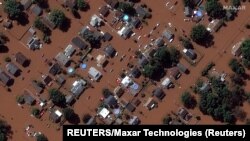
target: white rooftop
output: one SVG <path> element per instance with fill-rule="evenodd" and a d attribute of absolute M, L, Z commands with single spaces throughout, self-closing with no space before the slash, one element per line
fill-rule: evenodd
<path fill-rule="evenodd" d="M 106 118 L 109 114 L 110 112 L 107 108 L 103 108 L 99 113 L 100 116 L 104 118 Z"/>
<path fill-rule="evenodd" d="M 56 110 L 55 113 L 58 117 L 61 117 L 62 116 L 62 112 L 61 112 L 58 110 Z"/>

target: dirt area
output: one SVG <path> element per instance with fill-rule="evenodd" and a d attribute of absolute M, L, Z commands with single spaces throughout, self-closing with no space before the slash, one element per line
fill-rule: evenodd
<path fill-rule="evenodd" d="M 12 127 L 14 134 L 11 140 L 34 140 L 27 136 L 24 131 L 26 126 L 30 124 L 34 125 L 34 130 L 42 132 L 50 139 L 57 141 L 62 140 L 62 135 L 61 131 L 56 131 L 57 125 L 48 120 L 49 115 L 48 111 L 40 120 L 30 116 L 31 107 L 25 106 L 22 108 L 17 105 L 16 97 L 22 94 L 26 88 L 37 97 L 34 90 L 31 85 L 31 80 L 41 80 L 41 74 L 48 74 L 48 65 L 44 60 L 51 60 L 70 43 L 71 39 L 77 35 L 81 28 L 85 25 L 89 25 L 89 20 L 94 13 L 98 15 L 98 8 L 105 5 L 104 1 L 89 1 L 90 9 L 88 12 L 80 12 L 81 19 L 77 19 L 73 18 L 72 14 L 61 6 L 58 1 L 50 0 L 48 6 L 63 10 L 67 17 L 71 19 L 70 26 L 67 32 L 63 32 L 57 29 L 53 30 L 51 38 L 52 42 L 48 45 L 44 44 L 42 49 L 33 52 L 26 47 L 27 34 L 25 33 L 29 27 L 33 24 L 34 16 L 29 16 L 29 23 L 23 26 L 14 24 L 14 28 L 10 30 L 4 30 L 1 25 L 1 30 L 10 38 L 10 42 L 7 43 L 8 49 L 5 53 L 1 53 L 1 58 L 0 62 L 1 68 L 5 67 L 4 57 L 9 56 L 15 64 L 17 64 L 14 60 L 14 53 L 21 52 L 31 60 L 29 67 L 25 68 L 19 65 L 18 66 L 22 71 L 20 76 L 15 79 L 14 84 L 11 88 L 11 92 L 7 92 L 7 88 L 3 86 L 0 87 L 2 93 L 0 94 L 1 100 L 0 113 L 3 119 L 7 121 Z M 112 90 L 117 86 L 117 79 L 122 70 L 127 68 L 127 64 L 133 62 L 137 62 L 137 59 L 133 58 L 135 51 L 139 49 L 143 50 L 144 46 L 150 43 L 150 39 L 157 38 L 168 25 L 169 21 L 176 28 L 174 41 L 170 44 L 174 46 L 181 51 L 180 43 L 177 38 L 182 35 L 182 28 L 189 35 L 191 27 L 196 23 L 190 22 L 184 22 L 183 5 L 179 0 L 177 4 L 171 12 L 166 5 L 166 0 L 159 0 L 156 2 L 152 0 L 142 0 L 141 3 L 147 4 L 152 10 L 152 18 L 147 20 L 148 25 L 143 24 L 142 30 L 134 30 L 135 36 L 125 40 L 116 33 L 116 29 L 111 26 L 106 24 L 99 29 L 102 31 L 111 33 L 113 37 L 112 41 L 103 43 L 100 49 L 93 49 L 91 54 L 94 59 L 86 61 L 87 69 L 77 69 L 76 73 L 87 79 L 88 67 L 93 66 L 99 70 L 104 75 L 99 82 L 92 82 L 93 88 L 88 88 L 77 101 L 73 107 L 75 111 L 81 118 L 83 114 L 90 113 L 94 115 L 102 97 L 102 89 L 105 88 Z M 141 98 L 140 94 L 136 97 L 142 102 L 132 114 L 138 116 L 142 124 L 161 124 L 164 116 L 169 113 L 177 111 L 182 105 L 180 100 L 180 96 L 184 90 L 190 90 L 190 86 L 195 83 L 200 76 L 202 70 L 208 63 L 212 61 L 216 63 L 215 69 L 221 72 L 223 71 L 228 74 L 232 73 L 228 66 L 229 60 L 233 57 L 231 53 L 231 47 L 242 38 L 250 36 L 250 30 L 245 30 L 244 25 L 249 21 L 250 13 L 250 5 L 244 3 L 247 8 L 243 11 L 239 11 L 238 15 L 234 21 L 227 23 L 226 27 L 222 27 L 218 32 L 214 34 L 214 38 L 215 44 L 209 48 L 205 48 L 195 44 L 194 49 L 204 55 L 202 59 L 194 66 L 191 65 L 183 58 L 179 61 L 190 69 L 190 75 L 182 74 L 181 78 L 175 82 L 176 88 L 165 90 L 166 96 L 162 101 L 154 100 L 158 102 L 158 107 L 149 111 L 143 105 L 154 89 L 161 85 L 161 82 L 156 82 L 156 85 L 149 85 L 143 92 L 146 96 Z M 95 59 L 97 55 L 104 54 L 103 48 L 111 44 L 119 54 L 113 58 L 108 59 L 109 62 L 104 69 L 97 67 Z M 201 113 L 197 107 L 193 110 L 189 110 L 192 115 L 201 117 L 201 119 L 197 124 L 223 124 L 213 120 L 210 116 L 206 116 Z M 61 91 L 67 95 L 75 78 L 68 78 Z M 40 97 L 44 98 L 48 98 L 48 94 L 47 90 L 50 88 L 57 88 L 58 84 L 53 84 L 49 87 L 47 87 Z M 158 22 L 161 25 L 151 34 L 153 35 L 149 38 L 143 36 L 149 33 Z M 121 98 L 127 101 L 131 101 L 135 98 L 126 92 Z M 250 105 L 245 103 L 243 107 L 245 111 L 249 111 Z M 140 84 L 143 80 L 142 75 L 139 79 L 134 80 Z M 136 43 L 132 40 L 137 37 L 141 36 L 140 40 Z M 250 92 L 250 84 L 248 80 L 246 90 Z M 208 25 L 208 19 L 206 18 L 201 23 Z M 111 13 L 107 18 L 108 22 L 112 17 Z M 122 56 L 126 56 L 123 61 L 119 61 Z M 7 16 L 1 11 L 2 17 Z M 39 107 L 37 103 L 34 107 Z M 170 5 L 174 5 L 171 1 Z M 31 13 L 27 12 L 28 16 Z"/>

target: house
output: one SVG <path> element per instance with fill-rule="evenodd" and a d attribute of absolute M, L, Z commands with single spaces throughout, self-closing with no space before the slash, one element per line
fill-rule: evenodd
<path fill-rule="evenodd" d="M 128 124 L 131 125 L 138 125 L 140 122 L 139 118 L 137 116 L 133 116 L 129 119 Z"/>
<path fill-rule="evenodd" d="M 85 26 L 80 30 L 79 34 L 82 38 L 85 34 L 87 34 L 91 32 L 89 27 L 87 26 Z"/>
<path fill-rule="evenodd" d="M 171 80 L 169 80 L 171 79 L 167 77 L 162 81 L 161 86 L 162 84 L 163 88 L 169 88 L 173 87 L 173 84 Z"/>
<path fill-rule="evenodd" d="M 101 18 L 94 14 L 91 18 L 90 23 L 90 25 L 94 27 L 98 27 L 101 26 L 102 20 Z"/>
<path fill-rule="evenodd" d="M 8 72 L 14 76 L 19 76 L 20 74 L 20 70 L 15 64 L 10 62 L 11 63 L 7 63 L 6 65 L 6 69 Z"/>
<path fill-rule="evenodd" d="M 148 13 L 144 8 L 139 5 L 138 4 L 135 8 L 137 15 L 139 18 L 144 19 Z"/>
<path fill-rule="evenodd" d="M 106 6 L 101 6 L 103 7 L 99 8 L 99 12 L 101 16 L 106 17 L 108 16 L 109 12 L 109 8 Z"/>
<path fill-rule="evenodd" d="M 210 91 L 211 89 L 211 88 L 210 84 L 205 82 L 206 83 L 202 83 L 204 84 L 199 88 L 199 90 L 201 93 L 206 93 Z"/>
<path fill-rule="evenodd" d="M 69 95 L 65 96 L 66 102 L 66 104 L 71 105 L 72 105 L 72 104 L 74 101 L 75 100 L 73 95 L 71 94 L 67 94 Z"/>
<path fill-rule="evenodd" d="M 53 75 L 54 76 L 60 73 L 61 72 L 61 68 L 59 64 L 58 63 L 54 63 L 51 67 L 50 65 L 49 72 L 49 73 Z"/>
<path fill-rule="evenodd" d="M 104 41 L 108 41 L 112 40 L 113 37 L 110 33 L 106 32 L 105 32 L 103 36 L 103 41 L 106 42 Z"/>
<path fill-rule="evenodd" d="M 44 15 L 42 18 L 42 20 L 43 24 L 44 24 L 52 30 L 55 29 L 56 25 L 50 20 L 48 15 Z"/>
<path fill-rule="evenodd" d="M 189 49 L 185 49 L 184 48 L 183 53 L 192 60 L 196 59 L 197 55 L 194 51 L 195 50 Z"/>
<path fill-rule="evenodd" d="M 118 6 L 119 2 L 118 0 L 104 0 L 107 4 L 108 7 L 112 9 L 114 9 Z"/>
<path fill-rule="evenodd" d="M 33 36 L 29 38 L 27 42 L 27 44 L 28 48 L 32 50 L 39 49 L 42 47 L 42 44 L 41 44 L 39 39 Z"/>
<path fill-rule="evenodd" d="M 36 16 L 40 16 L 42 14 L 43 10 L 37 5 L 33 5 L 32 7 L 31 5 L 31 12 Z"/>
<path fill-rule="evenodd" d="M 89 71 L 88 72 L 89 76 L 96 81 L 97 81 L 102 77 L 102 73 L 95 68 L 94 67 L 90 67 Z"/>
<path fill-rule="evenodd" d="M 23 96 L 25 103 L 31 106 L 35 104 L 36 101 L 31 95 L 28 91 L 24 90 Z"/>
<path fill-rule="evenodd" d="M 112 95 L 110 95 L 105 99 L 104 100 L 104 104 L 109 107 L 112 108 L 116 107 L 118 103 L 117 102 L 116 98 Z"/>
<path fill-rule="evenodd" d="M 165 42 L 164 41 L 162 37 L 157 38 L 154 42 L 154 46 L 159 47 L 163 46 Z"/>
<path fill-rule="evenodd" d="M 108 44 L 110 45 L 107 45 L 104 49 L 105 55 L 112 58 L 112 56 L 113 58 L 116 52 L 116 50 L 111 46 L 113 45 Z"/>
<path fill-rule="evenodd" d="M 56 110 L 52 112 L 51 111 L 49 118 L 51 120 L 53 121 L 51 122 L 58 123 L 59 122 L 62 116 L 63 115 L 61 111 L 57 110 Z"/>
<path fill-rule="evenodd" d="M 132 18 L 132 21 L 131 19 L 130 23 L 134 28 L 139 28 L 141 24 L 141 22 L 139 18 Z"/>
<path fill-rule="evenodd" d="M 165 96 L 166 95 L 161 88 L 155 88 L 157 89 L 153 90 L 153 95 L 156 97 L 160 100 L 162 100 Z"/>
<path fill-rule="evenodd" d="M 128 76 L 127 76 L 123 78 L 121 82 L 121 85 L 125 88 L 126 88 L 131 85 L 133 84 L 133 80 Z"/>
<path fill-rule="evenodd" d="M 87 82 L 85 80 L 81 79 L 77 80 L 72 84 L 71 92 L 74 96 L 78 98 L 86 87 Z"/>
<path fill-rule="evenodd" d="M 7 86 L 12 85 L 10 84 L 14 81 L 13 80 L 7 73 L 2 70 L 0 70 L 0 82 L 1 80 L 3 84 Z"/>
<path fill-rule="evenodd" d="M 64 77 L 61 75 L 57 75 L 56 77 L 56 81 L 59 85 L 63 85 L 66 81 Z"/>
<path fill-rule="evenodd" d="M 193 10 L 188 6 L 187 5 L 184 9 L 184 13 L 186 17 L 191 17 L 193 12 Z"/>
<path fill-rule="evenodd" d="M 136 67 L 135 67 L 131 70 L 130 75 L 131 77 L 135 78 L 139 78 L 141 74 L 141 71 Z"/>
<path fill-rule="evenodd" d="M 134 107 L 131 103 L 127 103 L 125 107 L 129 112 L 134 112 L 136 108 L 135 109 L 135 105 Z"/>
<path fill-rule="evenodd" d="M 21 0 L 20 3 L 23 7 L 25 11 L 26 10 L 32 5 L 32 0 Z"/>
<path fill-rule="evenodd" d="M 149 63 L 148 59 L 143 55 L 142 56 L 142 57 L 138 59 L 138 62 L 139 66 L 143 67 Z"/>
<path fill-rule="evenodd" d="M 96 58 L 98 68 L 99 67 L 105 67 L 108 62 L 105 56 L 106 55 L 103 55 L 99 54 Z"/>
<path fill-rule="evenodd" d="M 66 7 L 70 8 L 71 9 L 75 8 L 76 4 L 77 4 L 76 1 L 77 0 L 63 0 L 63 6 Z"/>
<path fill-rule="evenodd" d="M 85 42 L 78 37 L 74 37 L 71 41 L 73 44 L 74 45 L 80 49 L 82 50 L 87 48 L 88 46 Z"/>
<path fill-rule="evenodd" d="M 42 82 L 46 85 L 50 85 L 50 83 L 52 80 L 52 78 L 48 75 L 42 75 Z"/>
<path fill-rule="evenodd" d="M 213 20 L 208 24 L 207 29 L 209 32 L 217 32 L 219 29 L 224 23 L 222 20 L 216 19 L 214 20 Z"/>
<path fill-rule="evenodd" d="M 67 57 L 71 57 L 76 50 L 76 49 L 70 44 L 65 48 L 64 53 Z"/>
<path fill-rule="evenodd" d="M 68 66 L 70 62 L 70 60 L 64 53 L 60 52 L 56 55 L 56 57 L 55 58 L 58 63 L 64 66 Z"/>
<path fill-rule="evenodd" d="M 241 53 L 241 49 L 242 41 L 241 41 L 237 43 L 233 46 L 231 51 L 232 55 L 236 56 L 240 56 L 242 52 Z"/>
<path fill-rule="evenodd" d="M 163 35 L 169 42 L 172 42 L 174 38 L 174 34 L 169 30 L 164 30 Z"/>
<path fill-rule="evenodd" d="M 152 97 L 148 98 L 148 100 L 146 102 L 146 104 L 145 102 L 143 106 L 147 108 L 148 110 L 152 110 L 156 105 L 157 107 L 157 102 L 152 98 L 154 97 Z"/>
<path fill-rule="evenodd" d="M 105 119 L 110 113 L 110 112 L 107 108 L 103 107 L 100 111 L 99 109 L 98 115 L 102 118 Z"/>
<path fill-rule="evenodd" d="M 36 93 L 41 94 L 43 91 L 43 87 L 40 86 L 40 84 L 39 86 L 37 82 L 32 81 L 32 87 L 35 89 Z"/>
<path fill-rule="evenodd" d="M 15 54 L 15 58 L 16 62 L 24 67 L 27 67 L 29 65 L 30 61 L 27 57 L 26 57 L 20 52 L 19 52 Z"/>
<path fill-rule="evenodd" d="M 174 78 L 175 79 L 176 79 L 180 78 L 181 74 L 178 68 L 176 67 L 175 67 L 171 69 L 170 72 L 170 76 Z"/>
<path fill-rule="evenodd" d="M 177 67 L 182 73 L 188 73 L 189 71 L 187 68 L 187 67 L 180 63 L 179 64 L 178 62 Z"/>
<path fill-rule="evenodd" d="M 125 26 L 121 28 L 122 29 L 117 32 L 118 34 L 119 35 L 125 39 L 129 38 L 132 33 L 132 28 L 127 26 Z"/>
<path fill-rule="evenodd" d="M 120 86 L 118 86 L 113 90 L 115 91 L 113 91 L 116 96 L 120 98 L 123 94 L 124 93 L 124 89 Z"/>

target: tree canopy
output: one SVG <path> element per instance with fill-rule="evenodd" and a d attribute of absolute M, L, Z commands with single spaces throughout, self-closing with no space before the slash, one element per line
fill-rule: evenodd
<path fill-rule="evenodd" d="M 40 110 L 37 108 L 33 108 L 31 112 L 31 114 L 37 118 L 41 117 L 40 116 Z"/>
<path fill-rule="evenodd" d="M 238 59 L 231 59 L 229 63 L 229 65 L 233 72 L 234 71 L 236 74 L 243 75 L 245 74 L 245 70 L 243 66 L 236 60 Z"/>
<path fill-rule="evenodd" d="M 48 35 L 52 32 L 51 31 L 45 24 L 42 23 L 44 22 L 42 22 L 40 17 L 36 17 L 36 18 L 33 24 L 35 28 L 39 29 L 41 31 L 46 35 Z"/>
<path fill-rule="evenodd" d="M 217 0 L 207 0 L 206 4 L 205 5 L 205 9 L 208 15 L 209 16 L 213 18 L 223 18 L 225 15 L 225 10 L 223 8 L 222 4 Z"/>
<path fill-rule="evenodd" d="M 9 125 L 4 121 L 0 119 L 0 141 L 7 141 L 8 137 L 11 132 L 11 126 Z"/>
<path fill-rule="evenodd" d="M 8 37 L 4 34 L 1 32 L 0 33 L 0 47 L 5 46 L 6 42 L 9 41 Z"/>
<path fill-rule="evenodd" d="M 73 109 L 66 107 L 68 108 L 64 108 L 63 111 L 64 118 L 69 122 L 74 124 L 78 124 L 80 121 L 79 116 L 75 113 Z"/>
<path fill-rule="evenodd" d="M 48 141 L 48 138 L 43 134 L 38 134 L 36 137 L 36 141 Z"/>
<path fill-rule="evenodd" d="M 157 61 L 155 61 L 151 60 L 150 63 L 144 66 L 143 70 L 142 74 L 143 73 L 145 77 L 147 77 L 151 79 L 155 79 L 155 77 L 161 75 L 163 71 L 163 68 L 161 64 Z"/>
<path fill-rule="evenodd" d="M 85 124 L 91 119 L 91 115 L 89 114 L 84 114 L 82 118 L 83 123 L 85 123 Z"/>
<path fill-rule="evenodd" d="M 132 4 L 125 2 L 119 2 L 118 8 L 117 9 L 125 13 L 126 14 L 133 16 L 136 12 L 135 9 L 134 9 Z"/>
<path fill-rule="evenodd" d="M 197 25 L 192 28 L 190 36 L 193 41 L 199 44 L 203 44 L 205 41 L 206 43 L 206 41 L 210 34 L 207 30 L 205 26 L 200 24 L 198 25 Z"/>
<path fill-rule="evenodd" d="M 242 44 L 241 46 L 241 50 L 243 57 L 243 64 L 248 68 L 250 68 L 250 39 L 246 39 Z"/>
<path fill-rule="evenodd" d="M 184 92 L 181 97 L 181 100 L 185 107 L 188 108 L 195 108 L 195 107 L 197 103 L 197 102 L 194 96 L 193 96 L 188 92 Z"/>
<path fill-rule="evenodd" d="M 77 8 L 81 10 L 85 10 L 89 8 L 89 4 L 84 0 L 77 0 L 76 2 Z"/>
<path fill-rule="evenodd" d="M 20 3 L 15 0 L 5 0 L 3 4 L 4 10 L 8 15 L 10 18 L 16 19 L 20 17 L 22 13 L 21 8 L 21 7 Z"/>
<path fill-rule="evenodd" d="M 49 18 L 56 26 L 61 27 L 62 27 L 66 19 L 66 17 L 64 13 L 60 10 L 58 9 L 54 9 L 54 11 L 53 9 L 49 15 Z"/>
<path fill-rule="evenodd" d="M 184 7 L 187 7 L 194 8 L 195 6 L 194 2 L 191 0 L 183 0 Z"/>
<path fill-rule="evenodd" d="M 239 0 L 231 0 L 231 3 L 232 5 L 237 7 L 241 5 L 241 1 Z"/>
<path fill-rule="evenodd" d="M 67 104 L 66 103 L 65 95 L 62 94 L 59 90 L 55 89 L 51 89 L 49 90 L 50 98 L 54 104 L 58 106 L 63 107 Z"/>

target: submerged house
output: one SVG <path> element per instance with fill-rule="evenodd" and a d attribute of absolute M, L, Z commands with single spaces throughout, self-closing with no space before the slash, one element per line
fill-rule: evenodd
<path fill-rule="evenodd" d="M 20 75 L 20 70 L 15 64 L 10 62 L 11 63 L 7 63 L 6 66 L 6 70 L 11 74 L 14 76 L 16 76 Z"/>
<path fill-rule="evenodd" d="M 27 67 L 29 65 L 30 61 L 27 57 L 26 57 L 20 52 L 19 52 L 15 54 L 15 58 L 16 62 L 24 67 Z"/>
<path fill-rule="evenodd" d="M 3 84 L 7 86 L 12 85 L 10 84 L 14 81 L 13 80 L 7 73 L 2 70 L 0 70 L 0 80 Z"/>

